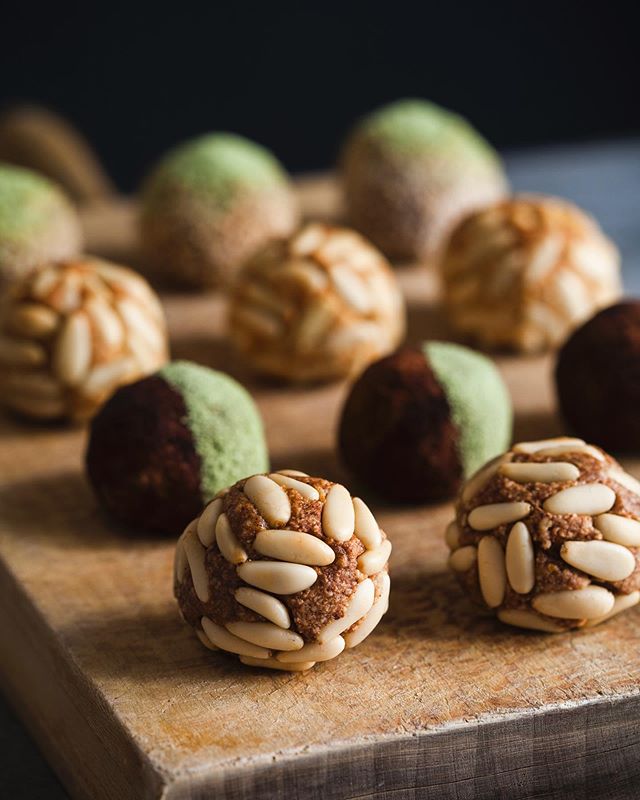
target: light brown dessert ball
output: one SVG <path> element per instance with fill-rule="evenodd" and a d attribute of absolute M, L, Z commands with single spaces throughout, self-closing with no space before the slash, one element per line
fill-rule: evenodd
<path fill-rule="evenodd" d="M 276 473 L 256 475 L 240 481 L 218 495 L 186 529 L 176 544 L 174 591 L 184 621 L 193 627 L 204 646 L 238 655 L 243 663 L 253 666 L 301 672 L 361 643 L 371 633 L 387 610 L 390 585 L 387 564 L 392 546 L 365 503 L 352 497 L 344 486 L 296 471 L 284 470 Z"/>
<path fill-rule="evenodd" d="M 145 280 L 129 269 L 87 256 L 44 265 L 13 286 L 0 315 L 0 402 L 12 410 L 33 418 L 82 420 L 91 416 L 116 388 L 157 370 L 168 358 L 166 327 L 160 302 Z"/>
<path fill-rule="evenodd" d="M 597 310 L 613 302 L 621 293 L 619 255 L 615 246 L 603 233 L 596 222 L 572 204 L 555 198 L 523 195 L 514 197 L 471 214 L 455 228 L 444 251 L 441 263 L 445 306 L 452 325 L 458 332 L 487 347 L 532 352 L 560 345 L 571 331 Z"/>
<path fill-rule="evenodd" d="M 0 291 L 6 290 L 8 285 L 42 262 L 75 256 L 82 248 L 82 233 L 78 216 L 71 203 L 59 188 L 49 180 L 29 170 L 0 163 Z"/>
<path fill-rule="evenodd" d="M 584 626 L 593 626 L 638 603 L 640 596 L 640 483 L 603 451 L 579 439 L 562 437 L 554 439 L 520 443 L 479 470 L 463 487 L 457 501 L 455 520 L 447 527 L 446 538 L 451 551 L 449 563 L 466 592 L 485 607 L 494 611 L 503 623 L 545 632 L 560 632 Z"/>
<path fill-rule="evenodd" d="M 230 311 L 230 333 L 239 351 L 253 368 L 262 373 L 294 382 L 309 382 L 335 379 L 356 373 L 369 363 L 394 349 L 404 336 L 405 326 L 404 300 L 394 274 L 385 258 L 361 236 L 349 229 L 320 224 L 308 224 L 290 239 L 273 243 L 254 256 L 245 266 L 234 287 Z"/>
<path fill-rule="evenodd" d="M 351 224 L 365 235 L 389 257 L 401 259 L 422 258 L 433 254 L 452 225 L 470 210 L 494 201 L 506 193 L 507 182 L 499 156 L 471 125 L 461 117 L 427 101 L 408 99 L 390 104 L 365 117 L 355 128 L 344 147 L 341 164 L 348 218 Z"/>
<path fill-rule="evenodd" d="M 248 140 L 231 134 L 213 133 L 183 144 L 165 156 L 146 181 L 142 193 L 140 226 L 143 252 L 151 274 L 174 284 L 195 288 L 226 284 L 245 260 L 270 239 L 289 235 L 298 223 L 298 208 L 287 174 L 271 152 Z"/>

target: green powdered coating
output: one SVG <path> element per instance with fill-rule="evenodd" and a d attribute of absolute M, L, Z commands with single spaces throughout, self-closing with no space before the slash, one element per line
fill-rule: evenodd
<path fill-rule="evenodd" d="M 251 188 L 266 188 L 287 185 L 287 175 L 277 159 L 266 149 L 242 137 L 227 133 L 212 133 L 182 144 L 167 154 L 153 172 L 144 190 L 145 201 L 151 204 L 177 188 L 194 194 L 207 201 L 226 207 L 238 193 Z"/>
<path fill-rule="evenodd" d="M 489 460 L 508 449 L 511 442 L 513 413 L 510 396 L 502 378 L 493 362 L 485 356 L 460 345 L 444 342 L 433 341 L 424 343 L 422 348 L 438 380 L 445 390 L 454 422 L 460 434 L 459 451 L 465 477 L 469 476 Z"/>
<path fill-rule="evenodd" d="M 186 422 L 192 433 L 196 450 L 201 460 L 201 488 L 203 500 L 207 501 L 220 490 L 247 476 L 269 470 L 269 459 L 260 415 L 249 393 L 235 380 L 223 373 L 186 361 L 173 361 L 157 373 L 182 395 L 187 411 Z"/>
<path fill-rule="evenodd" d="M 444 152 L 463 156 L 484 158 L 494 161 L 499 161 L 498 155 L 483 137 L 462 117 L 425 100 L 417 99 L 403 99 L 383 107 L 364 118 L 356 130 L 356 137 L 365 139 L 406 156 L 419 156 L 425 153 Z"/>
<path fill-rule="evenodd" d="M 63 194 L 53 183 L 37 174 L 28 170 L 0 163 L 0 240 L 20 241 L 48 226 L 52 213 L 59 213 L 60 209 L 71 209 L 69 203 Z"/>

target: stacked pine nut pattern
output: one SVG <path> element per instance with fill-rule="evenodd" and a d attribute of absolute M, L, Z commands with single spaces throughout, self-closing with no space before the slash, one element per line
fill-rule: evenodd
<path fill-rule="evenodd" d="M 230 331 L 237 348 L 251 366 L 261 372 L 291 381 L 313 381 L 334 379 L 356 373 L 369 363 L 393 350 L 402 339 L 405 329 L 405 312 L 402 294 L 392 269 L 381 253 L 357 233 L 348 229 L 319 224 L 308 224 L 289 240 L 273 242 L 248 262 L 235 286 L 230 309 Z"/>
<path fill-rule="evenodd" d="M 189 524 L 176 545 L 174 591 L 183 617 L 206 647 L 238 655 L 244 664 L 288 671 L 304 671 L 359 644 L 372 632 L 388 608 L 390 583 L 386 567 L 392 546 L 364 501 L 352 497 L 344 486 L 288 469 L 276 473 L 255 475 L 232 486 L 208 504 L 200 516 Z"/>
<path fill-rule="evenodd" d="M 82 419 L 90 417 L 118 386 L 155 371 L 168 357 L 166 327 L 160 302 L 145 280 L 131 270 L 93 258 L 81 258 L 44 265 L 12 288 L 0 318 L 0 396 L 5 405 L 28 416 L 45 419 L 65 418 Z"/>
<path fill-rule="evenodd" d="M 551 633 L 597 624 L 638 603 L 640 596 L 640 483 L 603 451 L 577 438 L 559 438 L 517 444 L 507 453 L 489 462 L 464 485 L 456 503 L 456 518 L 446 529 L 446 540 L 452 552 L 448 564 L 474 598 L 495 612 L 503 623 Z"/>

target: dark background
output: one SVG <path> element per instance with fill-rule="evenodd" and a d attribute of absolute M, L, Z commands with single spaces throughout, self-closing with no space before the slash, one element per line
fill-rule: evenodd
<path fill-rule="evenodd" d="M 637 28 L 618 2 L 482 2 L 354 4 L 263 3 L 259 5 L 175 2 L 163 7 L 132 1 L 128 4 L 112 3 L 102 9 L 91 3 L 5 4 L 0 21 L 0 107 L 15 101 L 39 101 L 67 114 L 88 135 L 122 189 L 132 190 L 151 163 L 171 144 L 206 130 L 225 129 L 244 134 L 272 148 L 292 171 L 324 168 L 334 161 L 344 131 L 362 112 L 401 96 L 424 96 L 466 114 L 499 148 L 640 132 L 638 81 Z"/>

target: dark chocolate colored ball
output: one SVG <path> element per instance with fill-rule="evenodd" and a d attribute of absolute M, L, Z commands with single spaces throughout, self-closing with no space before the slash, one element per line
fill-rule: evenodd
<path fill-rule="evenodd" d="M 562 414 L 569 425 L 578 435 L 609 450 L 620 451 L 640 451 L 640 301 L 630 300 L 613 305 L 599 312 L 570 336 L 559 353 L 555 374 L 558 397 Z"/>

